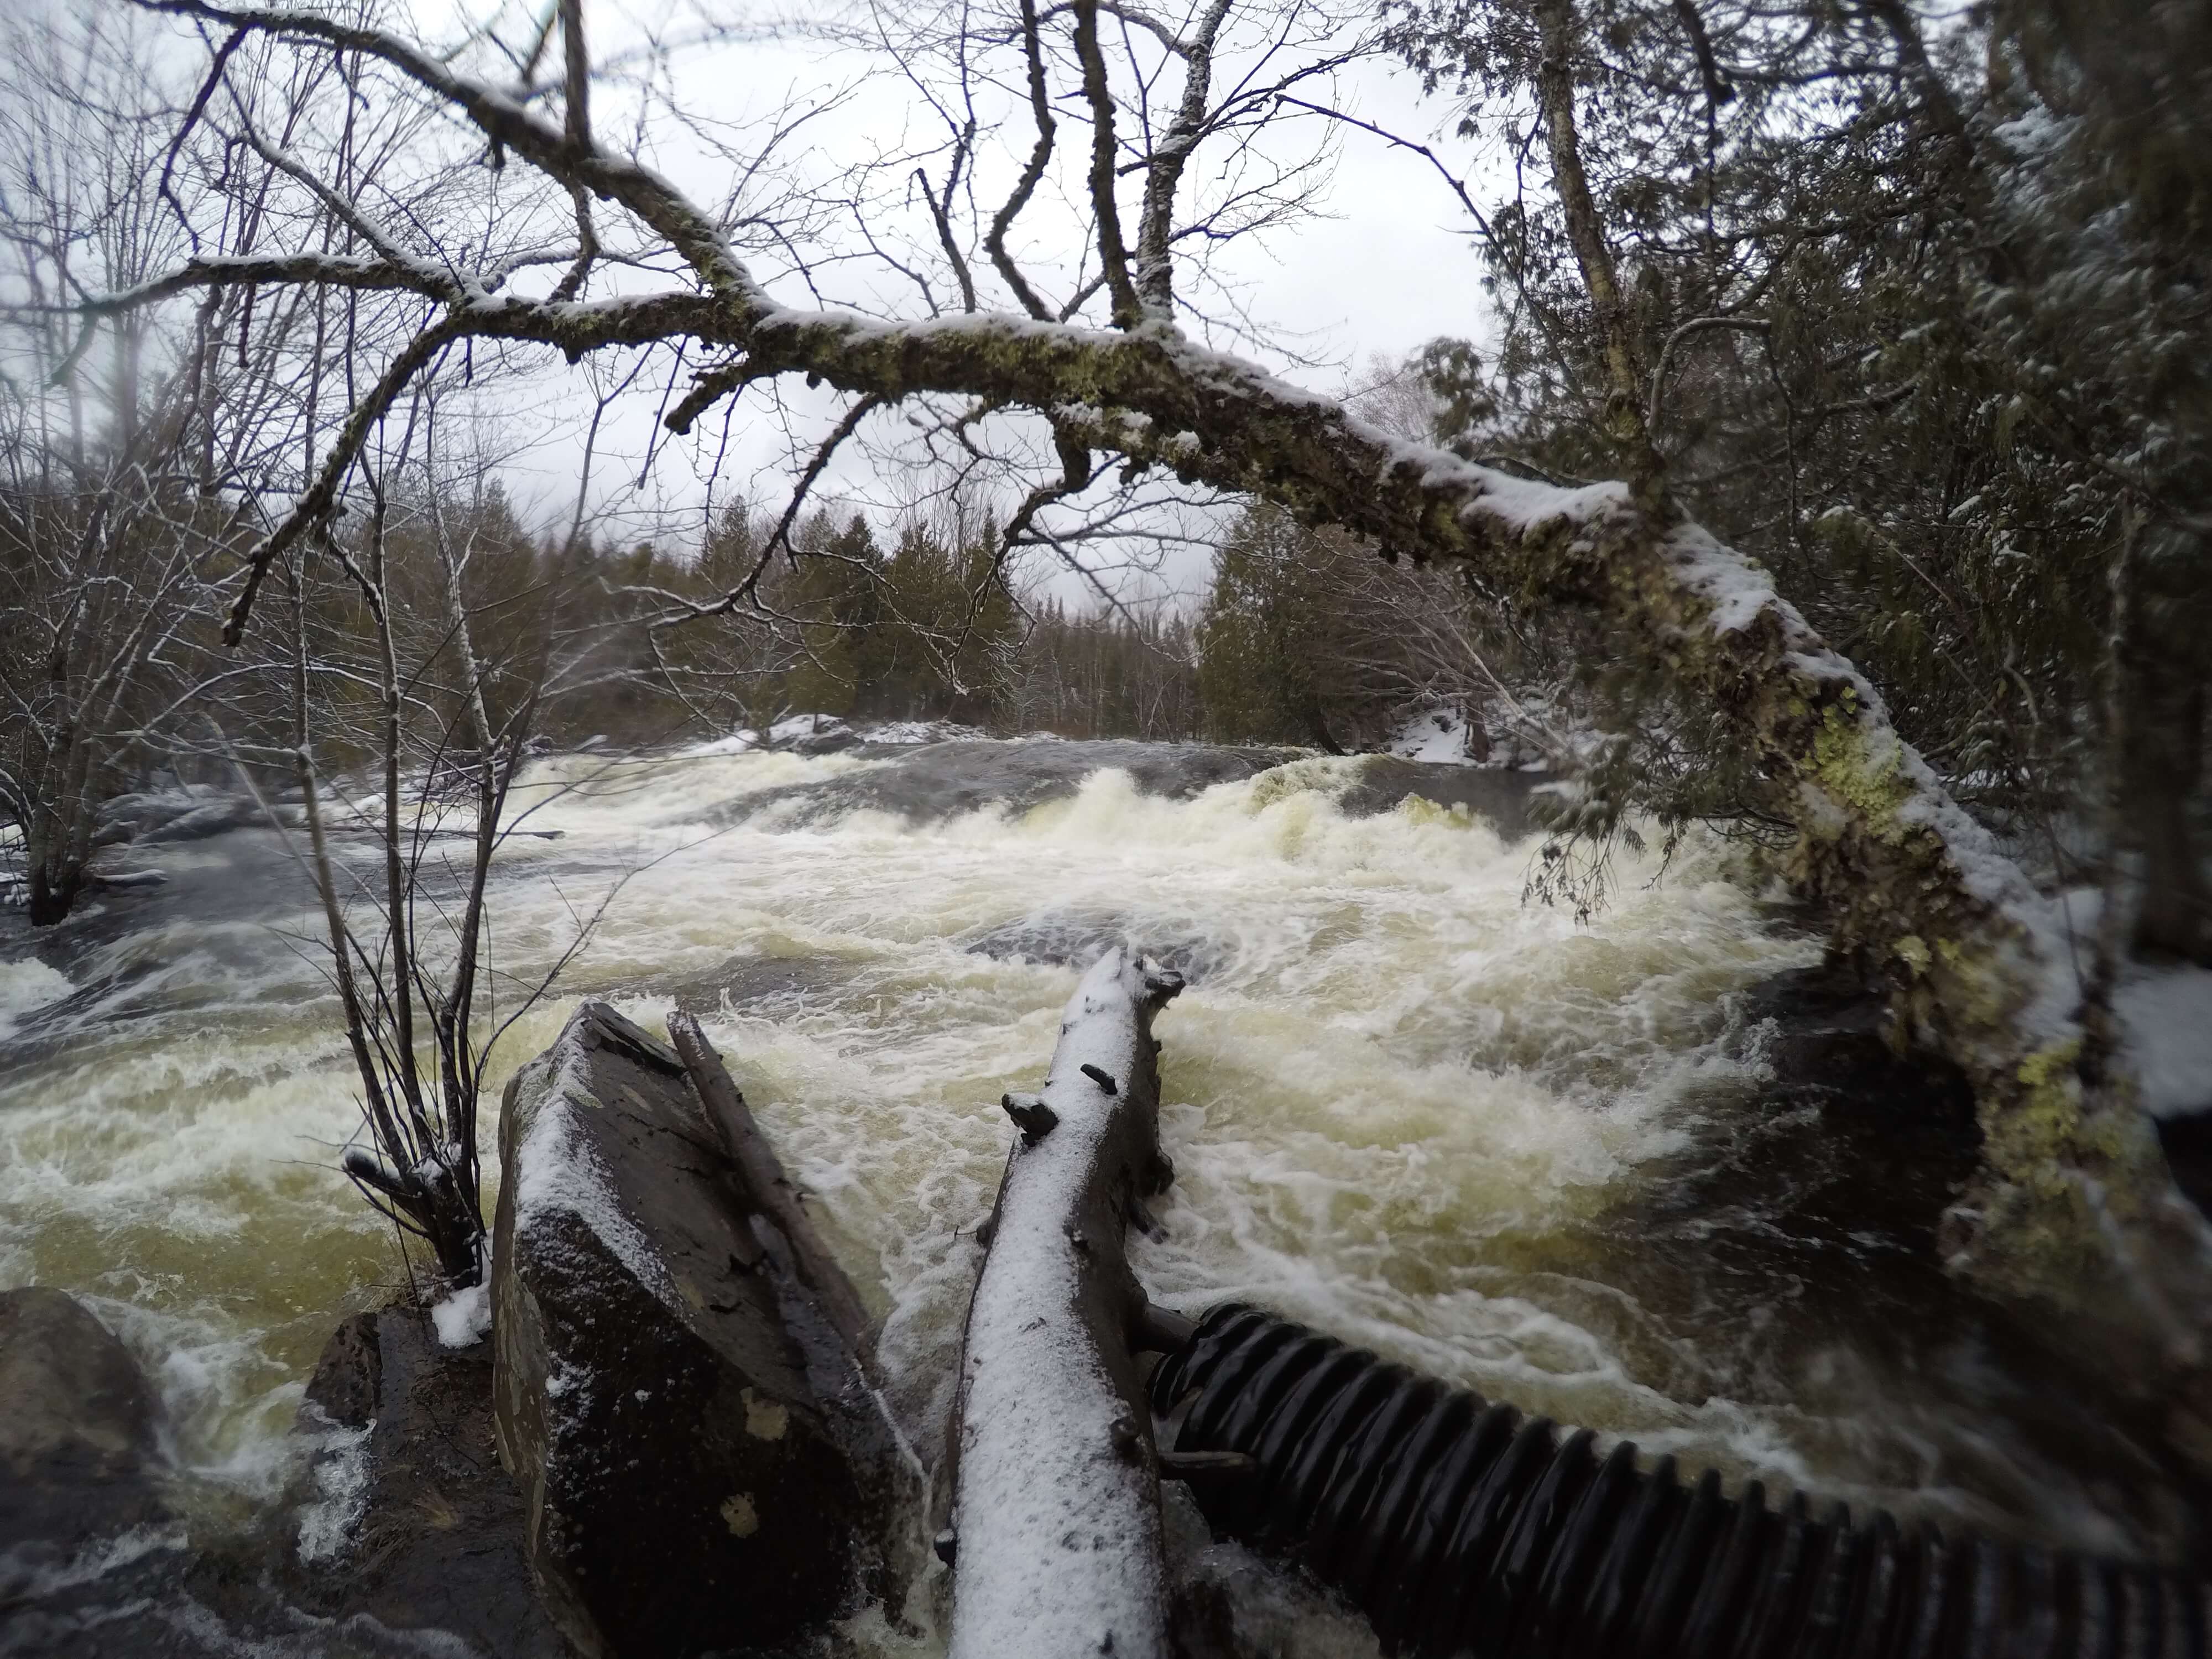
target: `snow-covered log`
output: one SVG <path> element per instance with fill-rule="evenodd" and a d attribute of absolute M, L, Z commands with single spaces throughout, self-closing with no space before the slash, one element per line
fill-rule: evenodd
<path fill-rule="evenodd" d="M 953 1443 L 957 1462 L 951 1539 L 955 1557 L 951 1659 L 1154 1659 L 1166 1652 L 1165 1593 L 1157 1456 L 1133 1351 L 1148 1309 L 1123 1250 L 1127 1224 L 1173 1176 L 1158 1140 L 1158 1077 L 1152 1017 L 1182 988 L 1181 975 L 1116 946 L 1090 968 L 1066 1008 L 1047 1083 L 1037 1095 L 1005 1097 L 1018 1133 L 988 1224 L 987 1255 L 968 1319 Z"/>

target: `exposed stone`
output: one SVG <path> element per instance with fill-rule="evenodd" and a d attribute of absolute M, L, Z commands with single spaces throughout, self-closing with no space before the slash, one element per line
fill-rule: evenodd
<path fill-rule="evenodd" d="M 501 1137 L 502 1178 L 494 1254 L 495 1417 L 500 1454 L 525 1494 L 526 1551 L 547 1608 L 587 1656 L 680 1656 L 779 1647 L 879 1585 L 875 1543 L 890 1449 L 833 1373 L 836 1340 L 805 1307 L 777 1234 L 738 1195 L 731 1169 L 672 1052 L 602 1004 L 585 1004 L 555 1044 L 510 1084 Z"/>
<path fill-rule="evenodd" d="M 1464 807 L 1508 842 L 1525 837 L 1533 829 L 1529 799 L 1537 787 L 1554 781 L 1548 774 L 1416 761 L 1385 755 L 1361 757 L 1358 780 L 1340 799 L 1340 810 L 1352 817 L 1371 816 L 1394 810 L 1407 799 L 1420 799 L 1446 808 Z"/>
<path fill-rule="evenodd" d="M 160 1418 L 157 1398 L 125 1346 L 77 1300 L 57 1289 L 31 1286 L 0 1292 L 0 1589 L 40 1559 L 64 1559 L 82 1547 L 165 1519 L 156 1443 Z"/>
<path fill-rule="evenodd" d="M 94 840 L 100 845 L 130 842 L 143 845 L 183 843 L 209 839 L 233 830 L 265 822 L 263 808 L 250 796 L 200 786 L 189 785 L 169 790 L 119 796 L 103 803 L 100 809 L 100 828 Z"/>
<path fill-rule="evenodd" d="M 1106 768 L 1125 772 L 1139 793 L 1171 799 L 1189 799 L 1217 784 L 1249 778 L 1300 756 L 1296 750 L 1114 740 L 1006 742 L 977 740 L 872 749 L 885 763 L 825 780 L 752 792 L 709 814 L 718 822 L 745 821 L 771 809 L 787 821 L 809 822 L 866 810 L 891 812 L 914 822 L 931 822 L 994 806 L 1018 814 L 1046 802 L 1073 797 L 1093 774 Z"/>
<path fill-rule="evenodd" d="M 317 1462 L 319 1514 L 307 1510 L 312 1561 L 291 1549 L 278 1576 L 286 1596 L 307 1611 L 343 1621 L 365 1617 L 391 1631 L 447 1632 L 495 1659 L 563 1659 L 573 1651 L 539 1604 L 525 1554 L 523 1496 L 497 1460 L 492 1426 L 493 1363 L 488 1343 L 453 1352 L 441 1348 L 425 1314 L 391 1308 L 350 1316 L 335 1332 L 318 1365 L 301 1416 L 327 1437 Z M 337 1437 L 314 1420 L 318 1411 L 356 1432 Z"/>
<path fill-rule="evenodd" d="M 354 1429 L 365 1426 L 376 1418 L 382 1383 L 382 1358 L 377 1312 L 356 1313 L 341 1323 L 326 1345 L 307 1389 L 302 1407 L 316 1407 L 331 1423 Z"/>

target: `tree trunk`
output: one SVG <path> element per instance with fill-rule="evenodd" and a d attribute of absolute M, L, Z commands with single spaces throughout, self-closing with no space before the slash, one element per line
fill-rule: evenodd
<path fill-rule="evenodd" d="M 957 1462 L 951 1546 L 956 1549 L 951 1659 L 1161 1659 L 1168 1647 L 1157 1451 L 1135 1355 L 1149 1309 L 1124 1254 L 1126 1226 L 1173 1176 L 1158 1142 L 1158 1073 L 1151 1018 L 1183 985 L 1181 977 L 1117 945 L 1094 963 L 1066 1007 L 1048 1079 L 1040 1096 L 1007 1095 L 1004 1103 L 1019 1130 L 988 1228 L 988 1252 L 969 1315 L 952 1446 Z"/>
<path fill-rule="evenodd" d="M 82 872 L 64 860 L 52 861 L 33 854 L 28 872 L 28 918 L 33 927 L 42 927 L 57 924 L 67 917 L 83 886 Z"/>
<path fill-rule="evenodd" d="M 2202 684 L 2173 684 L 2170 664 L 2155 686 L 2143 686 L 2154 672 L 2140 668 L 2134 677 L 2144 693 L 2132 701 L 2129 749 L 2123 765 L 2142 842 L 2143 891 L 2133 944 L 2139 954 L 2212 962 L 2212 903 L 2187 811 L 2202 769 L 2206 694 Z"/>
<path fill-rule="evenodd" d="M 2144 955 L 2212 963 L 2212 899 L 2188 810 L 2203 769 L 2206 692 L 2199 644 L 2212 611 L 2192 578 L 2205 562 L 2187 532 L 2169 526 L 2152 527 L 2142 538 L 2148 545 L 2131 558 L 2116 664 L 2121 698 L 2118 766 L 2126 814 L 2142 854 L 2142 895 L 2131 942 Z"/>
<path fill-rule="evenodd" d="M 1536 82 L 1555 187 L 1583 284 L 1591 301 L 1609 388 L 1604 412 L 1603 427 L 1622 457 L 1640 504 L 1668 517 L 1662 463 L 1651 444 L 1642 400 L 1647 367 L 1638 331 L 1620 288 L 1618 268 L 1581 161 L 1576 114 L 1574 63 L 1579 46 L 1580 27 L 1572 0 L 1541 0 L 1536 11 L 1544 52 Z"/>

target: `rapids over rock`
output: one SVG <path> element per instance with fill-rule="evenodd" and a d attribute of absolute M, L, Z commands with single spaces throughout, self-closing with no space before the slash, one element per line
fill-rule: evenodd
<path fill-rule="evenodd" d="M 1750 890 L 1734 851 L 1716 840 L 1618 858 L 1609 904 L 1589 921 L 1528 901 L 1531 776 L 1373 757 L 1033 739 L 801 755 L 756 751 L 543 758 L 514 792 L 524 829 L 495 865 L 490 942 L 503 1036 L 488 1098 L 592 995 L 654 1029 L 677 1006 L 697 1014 L 822 1218 L 831 1245 L 877 1320 L 891 1408 L 921 1444 L 943 1425 L 974 1265 L 971 1235 L 992 1203 L 1010 1133 L 998 1097 L 1037 1077 L 1079 963 L 1125 938 L 1159 952 L 1190 984 L 1163 1019 L 1163 1139 L 1179 1172 L 1156 1239 L 1132 1239 L 1133 1265 L 1158 1299 L 1191 1314 L 1235 1297 L 1498 1399 L 1745 1480 L 2048 1546 L 2177 1561 L 2195 1549 L 2196 1497 L 2160 1468 L 2094 1386 L 1941 1275 L 1930 1230 L 1972 1152 L 1941 1090 L 1881 1058 L 1863 1006 L 1821 979 L 1819 939 Z M 160 1397 L 166 1522 L 0 1591 L 0 1652 L 10 1596 L 126 1617 L 176 1653 L 456 1652 L 455 1638 L 326 1624 L 241 1566 L 284 1528 L 306 1477 L 294 1424 L 309 1371 L 337 1321 L 404 1285 L 394 1240 L 335 1167 L 357 1120 L 353 1074 L 318 957 L 317 921 L 282 828 L 244 824 L 131 851 L 166 881 L 106 891 L 45 934 L 0 911 L 0 1284 L 70 1291 L 134 1353 Z M 1372 1653 L 1373 1637 L 1342 1620 L 1285 1625 L 1285 1652 Z M 861 1653 L 939 1653 L 944 1633 L 902 1634 L 872 1611 L 846 1630 Z M 1297 1604 L 1233 1544 L 1205 1545 L 1260 1603 Z M 518 995 L 596 917 L 589 941 L 550 999 L 520 1011 Z M 350 1495 L 324 1479 L 309 1522 L 343 1533 Z"/>

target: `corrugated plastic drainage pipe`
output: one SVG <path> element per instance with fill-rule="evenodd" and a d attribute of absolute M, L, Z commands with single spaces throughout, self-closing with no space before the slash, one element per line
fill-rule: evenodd
<path fill-rule="evenodd" d="M 1757 1481 L 1729 1498 L 1711 1470 L 1685 1486 L 1670 1455 L 1643 1468 L 1631 1442 L 1597 1456 L 1590 1431 L 1568 1431 L 1259 1310 L 1234 1305 L 1215 1310 L 1153 1372 L 1151 1402 L 1162 1418 L 1183 1409 L 1175 1451 L 1244 1453 L 1255 1467 L 1194 1488 L 1213 1527 L 1297 1559 L 1366 1613 L 1389 1654 L 1507 1659 L 1603 1655 L 1606 1659 L 2206 1659 L 2208 1587 L 2148 1567 L 1899 1528 L 1886 1512 L 1856 1526 L 1840 1504 L 1814 1516 L 1802 1493 L 1771 1510 Z"/>

